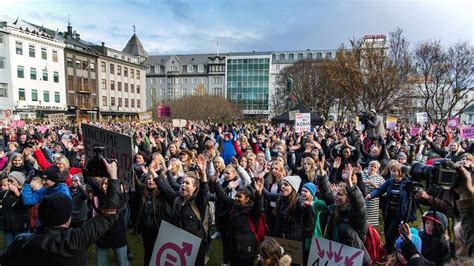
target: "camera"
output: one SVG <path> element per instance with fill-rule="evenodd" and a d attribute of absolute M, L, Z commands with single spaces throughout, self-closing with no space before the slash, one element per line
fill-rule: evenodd
<path fill-rule="evenodd" d="M 423 191 L 423 186 L 420 182 L 411 180 L 408 180 L 405 184 L 405 189 L 409 192 L 417 193 L 421 191 Z"/>
<path fill-rule="evenodd" d="M 369 120 L 370 118 L 368 113 L 367 112 L 363 112 L 359 114 L 358 117 L 360 122 L 365 125 Z"/>
<path fill-rule="evenodd" d="M 459 181 L 457 169 L 455 168 L 454 164 L 451 160 L 445 159 L 434 161 L 433 165 L 428 165 L 421 163 L 414 163 L 411 168 L 410 174 L 413 179 L 417 181 L 423 179 L 427 180 L 427 182 L 439 185 L 440 186 L 445 189 L 450 189 L 456 185 L 457 185 Z"/>
<path fill-rule="evenodd" d="M 92 177 L 105 177 L 110 178 L 110 176 L 106 169 L 106 168 L 103 161 L 104 157 L 103 156 L 103 152 L 106 148 L 101 146 L 96 146 L 94 147 L 93 148 L 94 156 L 90 159 L 86 166 L 87 174 Z M 110 159 L 105 160 L 109 163 L 113 161 Z"/>

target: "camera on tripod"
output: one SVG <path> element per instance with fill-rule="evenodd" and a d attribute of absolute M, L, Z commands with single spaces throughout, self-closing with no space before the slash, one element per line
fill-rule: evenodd
<path fill-rule="evenodd" d="M 106 163 L 110 163 L 114 160 L 110 159 L 104 158 L 103 153 L 103 151 L 107 148 L 105 147 L 100 146 L 97 146 L 93 147 L 94 156 L 90 159 L 86 166 L 87 174 L 92 177 L 105 177 L 110 178 L 110 176 L 106 169 L 106 166 L 104 165 L 103 158 L 108 162 Z"/>
<path fill-rule="evenodd" d="M 428 183 L 436 184 L 440 186 L 445 189 L 451 189 L 459 183 L 459 179 L 458 172 L 454 164 L 451 160 L 445 159 L 434 161 L 433 165 L 428 165 L 421 163 L 414 163 L 411 168 L 410 173 L 413 180 L 419 181 L 423 179 L 427 180 Z"/>

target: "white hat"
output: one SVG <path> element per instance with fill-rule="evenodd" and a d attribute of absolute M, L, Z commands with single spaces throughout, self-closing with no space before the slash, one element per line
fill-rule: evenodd
<path fill-rule="evenodd" d="M 290 184 L 290 185 L 297 193 L 299 190 L 301 182 L 301 178 L 298 176 L 287 176 L 283 178 L 283 181 L 285 181 Z"/>

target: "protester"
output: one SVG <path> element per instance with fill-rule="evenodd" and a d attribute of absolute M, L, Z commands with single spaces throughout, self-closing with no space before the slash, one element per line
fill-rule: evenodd
<path fill-rule="evenodd" d="M 261 243 L 260 248 L 260 256 L 259 265 L 266 266 L 290 266 L 292 261 L 291 257 L 285 253 L 283 248 L 277 241 L 273 239 L 269 239 Z"/>

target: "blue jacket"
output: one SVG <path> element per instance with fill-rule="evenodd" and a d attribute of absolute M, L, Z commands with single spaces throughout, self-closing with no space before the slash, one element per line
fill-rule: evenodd
<path fill-rule="evenodd" d="M 71 195 L 69 189 L 65 183 L 59 183 L 54 186 L 49 188 L 44 187 L 37 191 L 33 191 L 31 188 L 30 184 L 25 184 L 22 189 L 21 193 L 24 205 L 34 205 L 40 203 L 43 197 L 56 193 L 61 193 L 65 195 L 71 199 L 72 201 Z"/>
<path fill-rule="evenodd" d="M 403 179 L 400 184 L 400 188 L 399 207 L 399 211 L 398 215 L 399 219 L 404 219 L 404 218 L 409 210 L 409 194 L 405 187 L 409 179 Z M 372 191 L 370 194 L 372 198 L 378 197 L 387 192 L 387 200 L 391 197 L 392 192 L 391 191 L 394 184 L 393 178 L 390 178 L 383 183 L 380 187 Z M 408 217 L 408 222 L 416 220 L 415 214 L 416 210 L 415 201 L 413 199 L 410 213 Z M 389 210 L 390 203 L 386 203 L 384 213 L 384 217 L 387 217 Z"/>

